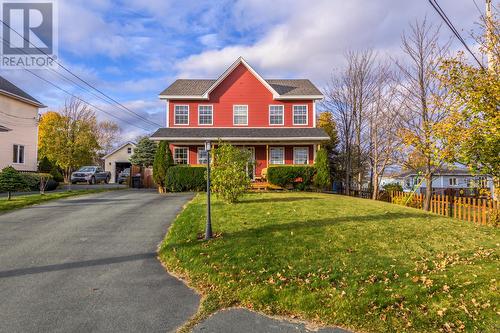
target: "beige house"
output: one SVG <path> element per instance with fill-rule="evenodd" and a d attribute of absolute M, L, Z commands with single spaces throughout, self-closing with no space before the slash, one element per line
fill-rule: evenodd
<path fill-rule="evenodd" d="M 105 169 L 105 171 L 110 171 L 111 175 L 110 183 L 116 183 L 118 178 L 119 173 L 125 169 L 131 167 L 130 158 L 134 151 L 136 144 L 133 142 L 129 141 L 120 146 L 108 154 L 103 157 Z"/>
<path fill-rule="evenodd" d="M 18 170 L 29 171 L 37 171 L 37 154 L 39 109 L 46 107 L 37 100 L 4 78 L 0 76 L 0 170 L 7 166 L 12 166 Z"/>

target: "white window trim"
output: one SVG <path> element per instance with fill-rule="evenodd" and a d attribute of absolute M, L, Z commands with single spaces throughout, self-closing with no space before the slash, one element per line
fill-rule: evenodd
<path fill-rule="evenodd" d="M 201 126 L 213 126 L 214 116 L 214 108 L 213 104 L 199 104 L 198 107 L 198 125 Z M 211 106 L 211 123 L 209 124 L 201 124 L 200 121 L 200 107 L 204 106 L 203 107 L 209 106 L 210 108 Z"/>
<path fill-rule="evenodd" d="M 207 164 L 205 163 L 201 163 L 200 160 L 200 151 L 204 151 L 205 149 L 205 147 L 198 147 L 197 150 L 197 163 L 198 165 Z"/>
<path fill-rule="evenodd" d="M 458 181 L 457 177 L 450 177 L 448 182 L 449 184 L 449 186 L 457 186 L 458 182 Z M 452 181 L 453 180 L 455 181 Z"/>
<path fill-rule="evenodd" d="M 26 163 L 26 145 L 22 144 L 18 144 L 14 143 L 13 142 L 12 147 L 14 150 L 14 146 L 18 146 L 18 153 L 17 151 L 18 157 L 18 161 L 19 159 L 19 147 L 22 146 L 23 146 L 23 161 L 22 163 L 16 162 L 12 162 L 13 165 L 25 165 Z"/>
<path fill-rule="evenodd" d="M 285 113 L 284 110 L 284 105 L 274 104 L 272 104 L 268 106 L 268 115 L 269 125 L 272 126 L 283 126 L 284 124 Z M 271 107 L 274 106 L 280 106 L 281 108 L 282 118 L 282 122 L 279 124 L 272 124 L 271 121 Z"/>
<path fill-rule="evenodd" d="M 296 126 L 308 126 L 309 122 L 308 112 L 308 105 L 306 104 L 296 104 L 292 105 L 292 117 L 293 125 Z M 295 123 L 295 107 L 297 106 L 305 106 L 306 110 L 306 123 L 304 124 L 299 124 Z"/>
<path fill-rule="evenodd" d="M 237 105 L 233 105 L 233 115 L 232 113 L 233 121 L 233 126 L 248 126 L 249 114 L 249 109 L 248 105 L 243 105 L 239 104 Z M 235 124 L 234 120 L 235 114 L 235 107 L 244 107 L 242 106 L 246 107 L 246 123 L 244 124 Z"/>
<path fill-rule="evenodd" d="M 173 114 L 174 121 L 174 125 L 183 126 L 189 126 L 190 122 L 190 109 L 189 105 L 183 104 L 174 104 L 174 116 Z M 180 124 L 176 122 L 176 107 L 179 106 L 186 106 L 187 108 L 187 117 L 188 121 L 187 124 Z"/>
<path fill-rule="evenodd" d="M 286 163 L 286 152 L 285 147 L 281 146 L 271 146 L 273 147 L 269 147 L 269 156 L 268 165 L 285 165 Z M 270 152 L 274 149 L 281 149 L 283 152 L 283 159 L 281 164 L 271 163 L 271 159 L 272 153 Z"/>
<path fill-rule="evenodd" d="M 174 163 L 176 163 L 177 164 L 175 160 L 175 154 L 176 156 L 175 151 L 177 149 L 187 149 L 187 163 L 184 165 L 189 165 L 190 163 L 190 152 L 189 147 L 183 146 L 177 146 L 179 147 L 174 147 L 174 153 L 173 155 L 174 159 Z"/>
<path fill-rule="evenodd" d="M 302 146 L 304 147 L 294 147 L 293 150 L 293 164 L 296 165 L 309 165 L 310 163 L 310 151 L 309 147 L 308 147 Z M 306 149 L 307 151 L 307 157 L 306 164 L 297 164 L 296 162 L 295 155 L 295 151 L 298 149 Z"/>

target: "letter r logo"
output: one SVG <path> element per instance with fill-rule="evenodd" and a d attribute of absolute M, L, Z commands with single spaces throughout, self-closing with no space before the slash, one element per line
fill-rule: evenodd
<path fill-rule="evenodd" d="M 32 0 L 32 2 L 20 2 L 6 1 L 2 3 L 2 19 L 4 23 L 2 28 L 3 46 L 3 55 L 40 54 L 52 54 L 54 44 L 53 7 L 53 3 L 49 2 L 37 2 Z"/>

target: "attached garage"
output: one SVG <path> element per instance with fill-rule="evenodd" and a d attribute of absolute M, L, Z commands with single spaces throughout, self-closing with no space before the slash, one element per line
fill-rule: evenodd
<path fill-rule="evenodd" d="M 105 170 L 111 172 L 111 178 L 110 183 L 116 183 L 120 172 L 127 168 L 131 168 L 130 158 L 134 151 L 136 144 L 130 141 L 122 145 L 110 153 L 103 157 L 105 168 Z"/>

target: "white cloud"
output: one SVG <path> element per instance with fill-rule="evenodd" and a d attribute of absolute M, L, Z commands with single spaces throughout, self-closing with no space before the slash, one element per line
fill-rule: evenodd
<path fill-rule="evenodd" d="M 271 22 L 275 23 L 260 38 L 250 45 L 242 43 L 233 44 L 217 50 L 209 48 L 200 54 L 190 55 L 177 64 L 180 77 L 216 77 L 239 56 L 243 56 L 265 77 L 305 77 L 313 79 L 320 87 L 327 81 L 333 69 L 343 65 L 343 56 L 347 50 L 371 48 L 375 49 L 379 55 L 397 57 L 400 53 L 400 36 L 403 30 L 407 28 L 409 23 L 427 16 L 429 20 L 439 24 L 440 20 L 426 2 L 390 0 L 367 1 L 363 0 L 325 0 L 281 1 L 271 2 L 263 0 L 241 0 L 233 8 L 233 19 L 241 23 L 245 31 Z M 458 26 L 466 24 L 465 30 L 470 30 L 477 15 L 473 3 L 457 6 L 453 0 L 446 0 L 441 4 Z M 442 27 L 443 34 L 450 35 L 449 31 Z"/>

